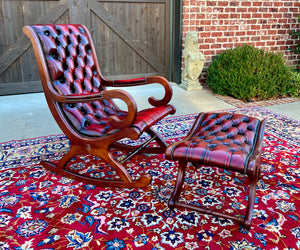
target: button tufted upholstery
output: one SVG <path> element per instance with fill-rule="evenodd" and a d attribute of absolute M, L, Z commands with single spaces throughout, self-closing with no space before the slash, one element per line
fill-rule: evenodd
<path fill-rule="evenodd" d="M 212 113 L 200 113 L 196 119 L 193 126 L 187 136 L 181 141 L 176 142 L 166 148 L 166 158 L 172 160 L 178 161 L 179 166 L 177 179 L 174 191 L 170 199 L 168 204 L 170 208 L 179 207 L 184 208 L 193 209 L 199 212 L 227 218 L 243 223 L 249 229 L 251 225 L 255 195 L 256 185 L 260 171 L 260 162 L 262 146 L 265 124 L 266 120 L 260 121 L 259 119 L 240 114 L 228 113 L 224 112 L 218 113 Z M 247 209 L 245 217 L 239 217 L 203 208 L 196 205 L 187 204 L 179 200 L 185 176 L 186 166 L 189 161 L 196 167 L 202 164 L 222 168 L 228 170 L 237 172 L 248 175 L 250 182 L 249 196 Z"/>
<path fill-rule="evenodd" d="M 151 182 L 151 174 L 143 174 L 134 180 L 123 165 L 124 162 L 137 153 L 164 153 L 167 146 L 166 142 L 151 127 L 167 115 L 175 113 L 175 107 L 169 104 L 172 96 L 172 89 L 170 84 L 164 77 L 154 76 L 132 79 L 108 80 L 101 73 L 91 35 L 85 25 L 73 24 L 39 24 L 41 25 L 24 26 L 23 31 L 31 40 L 36 58 L 41 80 L 48 105 L 56 121 L 70 142 L 70 149 L 57 163 L 42 161 L 43 166 L 61 175 L 94 185 L 118 187 L 144 187 Z M 116 178 L 97 178 L 88 175 L 89 171 L 87 169 L 77 172 L 69 167 L 69 161 L 73 158 L 83 154 L 96 156 L 116 171 Z M 112 88 L 141 85 L 149 85 L 155 83 L 163 86 L 165 92 L 162 100 L 149 96 L 148 101 L 151 107 L 143 110 L 138 110 L 136 103 L 132 96 L 124 90 Z M 133 145 L 128 145 L 119 141 L 125 138 L 137 140 L 145 131 L 151 138 L 141 145 L 137 142 Z M 121 161 L 116 160 L 111 150 L 116 150 L 128 152 Z M 118 99 L 125 103 L 128 109 L 120 109 L 114 99 Z M 156 141 L 155 147 L 148 146 L 152 139 Z M 109 91 L 106 87 L 112 87 Z"/>
<path fill-rule="evenodd" d="M 227 113 L 207 113 L 197 121 L 197 127 L 193 134 L 187 139 L 176 145 L 169 151 L 167 151 L 167 157 L 173 160 L 181 160 L 189 162 L 199 162 L 227 169 L 230 169 L 242 173 L 246 173 L 249 159 L 253 151 L 257 138 L 257 134 L 256 132 L 260 126 L 260 120 L 250 117 L 244 115 Z"/>
<path fill-rule="evenodd" d="M 101 93 L 104 89 L 102 77 L 99 72 L 98 73 L 95 55 L 92 50 L 91 42 L 87 33 L 82 25 L 75 25 L 69 24 L 67 25 L 35 25 L 31 26 L 37 34 L 41 42 L 53 88 L 60 94 L 65 95 L 87 95 L 93 93 Z M 64 113 L 75 128 L 83 134 L 90 136 L 101 136 L 114 133 L 120 130 L 112 127 L 108 120 L 113 115 L 122 120 L 128 113 L 118 109 L 112 100 L 102 100 L 100 101 L 94 101 L 90 103 L 64 103 L 60 105 Z M 147 127 L 151 126 L 163 117 L 172 112 L 174 108 L 170 105 L 162 106 L 157 109 L 149 109 L 137 114 L 137 118 L 133 125 L 142 133 Z"/>

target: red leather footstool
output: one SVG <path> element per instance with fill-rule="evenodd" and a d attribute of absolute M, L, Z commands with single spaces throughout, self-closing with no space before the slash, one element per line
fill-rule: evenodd
<path fill-rule="evenodd" d="M 216 216 L 231 219 L 242 224 L 249 229 L 251 225 L 253 213 L 253 208 L 255 199 L 256 185 L 260 175 L 260 164 L 262 145 L 266 120 L 261 120 L 241 114 L 223 113 L 200 113 L 196 119 L 193 126 L 187 136 L 182 140 L 169 145 L 166 151 L 166 159 L 178 161 L 178 174 L 174 191 L 167 205 L 173 210 L 175 207 L 192 209 L 202 213 L 210 214 Z M 184 181 L 187 162 L 191 162 L 194 167 L 204 164 L 204 165 L 213 166 L 240 173 L 248 176 L 250 183 L 248 203 L 245 216 L 235 216 L 193 205 L 179 201 L 180 195 Z"/>

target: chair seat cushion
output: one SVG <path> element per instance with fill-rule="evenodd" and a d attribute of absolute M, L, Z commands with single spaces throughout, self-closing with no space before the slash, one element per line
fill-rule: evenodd
<path fill-rule="evenodd" d="M 111 126 L 108 121 L 108 117 L 112 115 L 116 115 L 120 119 L 124 119 L 128 112 L 122 111 L 118 111 L 114 109 L 109 106 L 107 106 L 104 113 L 101 109 L 97 109 L 97 103 L 94 102 L 92 105 L 87 103 L 83 104 L 71 105 L 65 105 L 64 110 L 65 114 L 70 121 L 73 125 L 76 130 L 85 135 L 89 136 L 98 137 L 110 135 L 121 131 Z M 137 118 L 131 126 L 137 128 L 141 134 L 147 129 L 169 114 L 174 112 L 174 107 L 171 105 L 165 105 L 163 106 L 155 107 L 143 110 L 137 113 Z"/>
<path fill-rule="evenodd" d="M 252 156 L 256 142 L 261 121 L 258 119 L 244 115 L 228 113 L 207 113 L 202 116 L 199 115 L 195 122 L 194 127 L 198 126 L 193 130 L 194 132 L 180 142 L 170 145 L 166 153 L 166 157 L 169 159 L 197 163 L 219 167 L 243 173 L 245 173 L 248 165 L 249 157 Z"/>

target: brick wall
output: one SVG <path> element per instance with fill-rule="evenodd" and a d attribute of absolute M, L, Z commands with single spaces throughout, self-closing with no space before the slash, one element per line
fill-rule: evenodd
<path fill-rule="evenodd" d="M 267 50 L 278 51 L 282 52 L 286 61 L 286 64 L 291 66 L 296 65 L 300 58 L 300 56 L 295 54 L 287 49 L 295 45 L 296 41 L 288 33 L 293 29 L 300 30 L 300 26 L 297 19 L 297 15 L 300 15 L 300 0 L 234 0 L 225 1 L 215 0 L 183 0 L 183 49 L 186 34 L 190 31 L 198 31 L 198 39 L 200 51 L 205 55 L 206 60 L 204 71 L 201 76 L 202 83 L 205 78 L 205 70 L 209 65 L 212 60 L 213 56 L 229 48 L 233 48 L 244 43 Z"/>

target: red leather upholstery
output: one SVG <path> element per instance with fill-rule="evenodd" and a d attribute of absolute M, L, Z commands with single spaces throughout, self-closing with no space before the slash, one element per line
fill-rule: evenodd
<path fill-rule="evenodd" d="M 190 134 L 182 141 L 173 146 L 169 146 L 165 156 L 169 159 L 210 165 L 232 170 L 242 173 L 247 173 L 252 170 L 255 162 L 248 162 L 254 152 L 254 148 L 257 140 L 258 131 L 261 121 L 255 118 L 244 115 L 228 113 L 208 113 L 204 114 L 200 114 L 196 120 Z"/>
<path fill-rule="evenodd" d="M 41 42 L 46 60 L 53 87 L 59 93 L 65 95 L 80 95 L 92 93 L 101 93 L 105 88 L 97 69 L 95 55 L 92 50 L 92 41 L 90 41 L 84 27 L 80 25 L 69 25 L 34 25 L 32 27 L 36 32 Z M 108 121 L 109 117 L 114 115 L 119 118 L 126 117 L 126 112 L 119 110 L 112 100 L 104 100 L 102 101 L 94 101 L 91 103 L 79 103 L 59 104 L 62 110 L 65 115 L 75 128 L 83 134 L 90 136 L 98 136 L 110 134 L 119 131 L 111 126 Z M 158 108 L 149 109 L 137 114 L 136 122 L 132 125 L 138 128 L 142 132 L 162 118 L 171 113 L 174 113 L 174 108 L 170 105 L 165 105 Z"/>
<path fill-rule="evenodd" d="M 254 208 L 256 185 L 260 175 L 260 166 L 261 154 L 266 118 L 262 121 L 245 115 L 223 112 L 221 113 L 200 113 L 195 122 L 188 135 L 181 141 L 176 142 L 168 146 L 166 150 L 166 159 L 178 160 L 178 172 L 174 190 L 168 202 L 169 208 L 185 208 L 194 210 L 203 213 L 226 218 L 242 223 L 248 230 L 251 226 Z M 245 216 L 226 213 L 209 208 L 209 209 L 191 202 L 181 201 L 180 197 L 185 179 L 185 173 L 188 161 L 196 167 L 203 164 L 241 173 L 247 175 L 250 181 L 249 188 L 249 194 Z"/>

